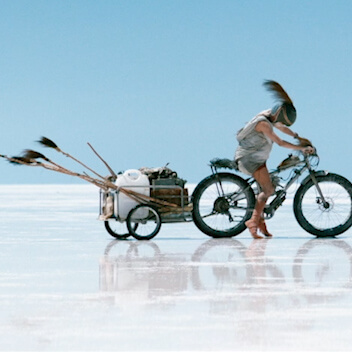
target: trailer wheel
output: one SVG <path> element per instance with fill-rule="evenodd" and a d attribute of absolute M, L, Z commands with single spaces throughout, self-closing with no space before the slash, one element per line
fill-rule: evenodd
<path fill-rule="evenodd" d="M 127 219 L 127 227 L 131 235 L 138 240 L 149 240 L 156 236 L 160 230 L 161 226 L 161 217 L 158 211 L 155 207 L 149 205 L 143 204 L 138 205 L 129 212 Z"/>

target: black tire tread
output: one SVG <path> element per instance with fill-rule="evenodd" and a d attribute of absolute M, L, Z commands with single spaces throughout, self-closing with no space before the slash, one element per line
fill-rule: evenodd
<path fill-rule="evenodd" d="M 208 176 L 199 183 L 193 193 L 192 197 L 193 205 L 193 209 L 192 214 L 193 220 L 198 229 L 207 235 L 214 238 L 232 237 L 238 235 L 246 229 L 245 223 L 250 217 L 255 204 L 255 197 L 252 189 L 244 179 L 234 174 L 230 173 L 219 173 L 217 174 Z M 237 226 L 227 231 L 221 231 L 213 229 L 206 224 L 203 220 L 199 212 L 198 205 L 199 200 L 204 191 L 211 185 L 215 183 L 215 178 L 219 178 L 222 180 L 232 181 L 238 184 L 241 188 L 246 189 L 246 196 L 248 203 L 248 208 L 251 209 Z"/>
<path fill-rule="evenodd" d="M 302 200 L 306 192 L 314 185 L 312 179 L 306 183 L 301 185 L 297 191 L 295 195 L 293 204 L 294 212 L 297 221 L 302 228 L 308 232 L 318 237 L 331 237 L 339 235 L 348 230 L 352 225 L 352 211 L 349 217 L 345 223 L 330 229 L 321 230 L 316 228 L 307 220 L 303 214 L 302 209 Z M 328 181 L 336 183 L 343 187 L 347 191 L 350 196 L 352 205 L 352 186 L 351 182 L 342 176 L 333 173 L 329 173 L 325 175 L 320 175 L 316 176 L 318 183 Z"/>

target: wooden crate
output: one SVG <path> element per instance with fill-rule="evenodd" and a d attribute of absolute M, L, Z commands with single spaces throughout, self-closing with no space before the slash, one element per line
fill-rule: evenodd
<path fill-rule="evenodd" d="M 182 192 L 184 201 L 183 204 L 185 206 L 189 204 L 188 193 L 188 189 L 186 188 L 182 189 L 178 188 L 151 188 L 151 197 L 154 198 L 162 200 L 175 204 L 179 206 L 182 206 L 181 199 L 182 201 Z"/>

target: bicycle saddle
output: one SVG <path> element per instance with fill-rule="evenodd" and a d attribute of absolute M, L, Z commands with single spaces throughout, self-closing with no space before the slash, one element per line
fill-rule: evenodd
<path fill-rule="evenodd" d="M 232 160 L 224 158 L 223 159 L 219 158 L 215 158 L 210 161 L 210 166 L 212 166 L 218 168 L 222 168 L 233 169 L 237 170 L 237 166 L 234 160 Z"/>

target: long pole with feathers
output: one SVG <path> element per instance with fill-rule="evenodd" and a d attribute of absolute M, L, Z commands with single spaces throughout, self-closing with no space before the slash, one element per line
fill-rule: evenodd
<path fill-rule="evenodd" d="M 36 167 L 42 167 L 48 170 L 53 171 L 80 178 L 88 182 L 93 184 L 98 187 L 106 190 L 110 187 L 111 189 L 111 185 L 106 183 L 103 181 L 93 178 L 88 175 L 80 174 L 67 169 L 51 161 L 39 152 L 41 156 L 37 155 L 36 158 L 31 157 L 31 158 L 24 156 L 15 156 L 11 157 L 4 155 L 0 155 L 0 157 L 7 159 L 11 163 L 15 165 L 22 165 Z M 49 161 L 47 163 L 38 161 L 37 158 L 40 158 L 44 160 Z M 37 153 L 38 152 L 30 151 L 33 153 Z"/>
<path fill-rule="evenodd" d="M 102 179 L 97 179 L 85 174 L 74 172 L 54 162 L 43 154 L 30 149 L 24 150 L 23 155 L 10 157 L 5 155 L 0 155 L 1 158 L 5 158 L 11 163 L 17 165 L 23 165 L 37 167 L 42 167 L 49 170 L 54 171 L 68 175 L 78 177 L 106 191 L 109 189 L 113 189 L 121 191 L 124 194 L 141 203 L 146 203 L 150 202 L 162 206 L 169 208 L 178 208 L 178 205 L 160 199 L 156 199 L 146 195 L 121 187 L 119 187 L 108 179 L 101 176 L 91 169 L 87 167 L 77 159 L 68 154 L 63 152 L 53 141 L 43 136 L 39 143 L 47 147 L 52 148 L 71 158 L 87 168 L 92 172 L 100 177 Z M 44 162 L 38 161 L 38 159 L 44 160 Z"/>
<path fill-rule="evenodd" d="M 56 143 L 55 143 L 51 140 L 45 137 L 41 137 L 41 139 L 37 141 L 40 144 L 45 147 L 50 148 L 51 148 L 70 158 L 84 167 L 100 178 L 104 180 L 105 180 L 105 177 L 102 176 L 80 161 L 74 157 L 67 153 L 63 151 L 58 147 Z"/>
<path fill-rule="evenodd" d="M 97 152 L 90 143 L 87 143 L 88 145 L 92 150 L 105 165 L 107 167 L 113 178 L 115 180 L 117 179 L 117 175 L 116 174 L 113 170 L 108 164 Z"/>
<path fill-rule="evenodd" d="M 151 197 L 122 187 L 118 187 L 117 185 L 113 183 L 108 180 L 103 181 L 101 180 L 95 179 L 87 175 L 80 174 L 69 170 L 59 165 L 54 163 L 53 165 L 47 163 L 39 162 L 35 159 L 30 159 L 23 156 L 17 156 L 11 157 L 4 155 L 0 155 L 0 157 L 7 159 L 10 163 L 18 165 L 22 165 L 38 167 L 42 167 L 49 170 L 54 171 L 68 175 L 78 177 L 101 188 L 105 190 L 112 189 L 118 190 L 124 194 L 130 197 L 140 203 L 146 203 L 150 202 L 158 205 L 163 206 L 170 208 L 178 208 L 178 205 L 162 200 Z M 43 156 L 39 158 L 46 157 L 40 153 L 37 153 Z"/>

